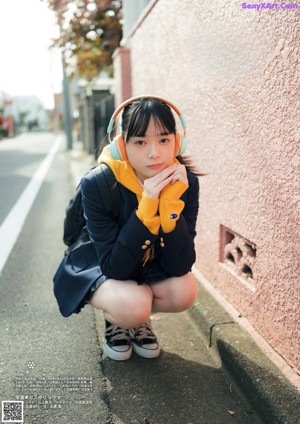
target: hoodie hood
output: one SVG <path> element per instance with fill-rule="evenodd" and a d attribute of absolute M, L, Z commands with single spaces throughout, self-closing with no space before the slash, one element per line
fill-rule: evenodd
<path fill-rule="evenodd" d="M 138 196 L 139 200 L 142 195 L 143 189 L 142 185 L 138 179 L 134 170 L 129 161 L 127 159 L 126 161 L 113 159 L 110 154 L 109 145 L 105 146 L 98 159 L 98 163 L 104 163 L 108 165 L 112 170 L 114 174 L 117 181 L 134 193 Z M 174 158 L 172 163 L 178 163 L 178 160 Z"/>
<path fill-rule="evenodd" d="M 138 195 L 139 199 L 141 197 L 143 189 L 137 177 L 133 168 L 128 160 L 124 161 L 118 160 L 113 159 L 110 154 L 109 145 L 105 146 L 98 159 L 98 164 L 104 163 L 108 165 L 114 173 L 116 180 L 131 191 Z"/>
<path fill-rule="evenodd" d="M 186 191 L 188 187 L 184 182 L 178 181 L 171 185 L 167 185 L 160 193 L 159 199 L 155 199 L 149 198 L 143 194 L 143 189 L 142 185 L 138 179 L 134 170 L 129 161 L 114 160 L 111 156 L 108 144 L 103 150 L 98 159 L 99 164 L 104 163 L 108 165 L 114 173 L 116 180 L 132 192 L 136 194 L 138 202 L 138 208 L 136 212 L 139 218 L 148 228 L 154 234 L 158 234 L 160 225 L 163 231 L 167 233 L 173 231 L 180 214 L 184 207 L 184 202 L 180 198 L 182 194 Z M 171 164 L 175 163 L 179 163 L 175 157 Z"/>

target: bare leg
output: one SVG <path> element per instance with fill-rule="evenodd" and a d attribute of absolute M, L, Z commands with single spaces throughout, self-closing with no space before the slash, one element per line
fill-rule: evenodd
<path fill-rule="evenodd" d="M 180 312 L 186 310 L 194 303 L 198 290 L 197 282 L 192 272 L 180 277 L 173 277 L 148 285 L 138 285 L 135 281 L 131 280 L 122 281 L 110 279 L 105 282 L 96 290 L 89 303 L 95 308 L 103 310 L 105 319 L 114 324 L 124 328 L 132 328 L 140 326 L 148 320 L 151 312 Z"/>
<path fill-rule="evenodd" d="M 180 312 L 186 310 L 194 303 L 198 292 L 198 286 L 197 281 L 192 273 L 190 272 L 182 277 L 172 277 L 156 283 L 152 283 L 150 287 L 153 293 L 152 312 Z"/>
<path fill-rule="evenodd" d="M 148 320 L 151 313 L 153 295 L 149 285 L 139 285 L 134 281 L 130 280 L 122 281 L 111 279 L 109 279 L 96 290 L 89 303 L 95 308 L 103 310 L 105 319 L 114 324 L 124 328 L 132 328 L 137 327 L 144 323 Z"/>

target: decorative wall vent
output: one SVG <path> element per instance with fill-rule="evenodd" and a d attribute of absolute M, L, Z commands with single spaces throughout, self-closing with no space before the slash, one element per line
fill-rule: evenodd
<path fill-rule="evenodd" d="M 220 228 L 220 261 L 226 268 L 228 270 L 244 284 L 253 291 L 255 290 L 254 283 L 254 270 L 256 255 L 256 245 L 233 231 L 221 225 Z"/>

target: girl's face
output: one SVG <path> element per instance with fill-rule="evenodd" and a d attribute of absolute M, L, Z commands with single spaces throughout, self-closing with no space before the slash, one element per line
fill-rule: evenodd
<path fill-rule="evenodd" d="M 158 126 L 151 117 L 145 136 L 134 137 L 130 137 L 126 144 L 126 150 L 128 159 L 135 171 L 137 176 L 141 182 L 155 175 L 170 165 L 175 155 L 175 135 L 172 133 L 167 133 L 165 129 L 161 126 Z"/>

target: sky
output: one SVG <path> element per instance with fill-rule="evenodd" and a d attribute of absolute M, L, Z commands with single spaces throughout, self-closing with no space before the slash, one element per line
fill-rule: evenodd
<path fill-rule="evenodd" d="M 62 88 L 62 71 L 61 67 L 60 54 L 58 50 L 50 52 L 49 47 L 52 38 L 58 35 L 54 14 L 47 6 L 47 2 L 39 0 L 0 0 L 0 90 L 11 96 L 35 95 L 39 97 L 44 106 L 48 108 L 53 108 L 54 104 L 53 97 L 53 93 L 61 92 Z"/>

